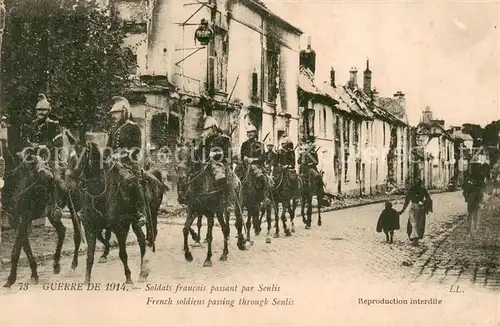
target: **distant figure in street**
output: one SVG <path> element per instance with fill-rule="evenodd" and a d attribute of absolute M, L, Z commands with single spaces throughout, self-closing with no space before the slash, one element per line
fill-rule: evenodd
<path fill-rule="evenodd" d="M 401 215 L 406 209 L 411 202 L 407 227 L 407 233 L 411 242 L 414 246 L 418 245 L 418 240 L 423 239 L 425 231 L 426 214 L 432 211 L 432 200 L 427 190 L 423 186 L 422 180 L 417 178 L 413 186 L 408 190 L 403 208 L 399 213 Z"/>
<path fill-rule="evenodd" d="M 393 207 L 392 203 L 388 200 L 385 204 L 385 208 L 382 212 L 378 220 L 376 230 L 378 232 L 384 231 L 386 238 L 386 242 L 393 243 L 394 230 L 400 230 L 399 214 Z"/>

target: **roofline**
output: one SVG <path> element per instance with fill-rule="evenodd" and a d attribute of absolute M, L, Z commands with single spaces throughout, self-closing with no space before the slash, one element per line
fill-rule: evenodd
<path fill-rule="evenodd" d="M 266 14 L 272 19 L 276 20 L 282 25 L 283 25 L 299 36 L 303 35 L 303 31 L 272 12 L 270 10 L 258 3 L 253 0 L 236 0 L 246 5 L 251 8 L 255 9 L 260 12 Z"/>
<path fill-rule="evenodd" d="M 306 94 L 308 94 L 312 97 L 323 98 L 328 100 L 332 102 L 336 105 L 340 103 L 339 102 L 327 94 L 323 94 L 313 93 L 303 89 L 302 87 L 298 86 L 297 88 L 298 92 L 299 90 Z"/>

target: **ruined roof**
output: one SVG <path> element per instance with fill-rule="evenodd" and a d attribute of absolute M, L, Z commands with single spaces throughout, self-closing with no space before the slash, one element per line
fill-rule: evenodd
<path fill-rule="evenodd" d="M 308 68 L 300 67 L 299 74 L 299 88 L 303 90 L 305 92 L 315 95 L 322 95 L 323 97 L 324 93 L 314 84 L 314 78 L 312 73 Z"/>
<path fill-rule="evenodd" d="M 249 7 L 254 9 L 258 11 L 262 14 L 267 16 L 283 26 L 299 35 L 303 35 L 303 31 L 297 27 L 288 22 L 281 17 L 269 10 L 265 4 L 262 0 L 236 0 L 243 3 Z"/>
<path fill-rule="evenodd" d="M 349 104 L 351 109 L 361 116 L 367 118 L 371 120 L 373 120 L 374 116 L 375 116 L 362 100 L 355 90 L 353 90 L 346 86 L 341 86 L 342 89 L 346 92 L 350 99 Z"/>
<path fill-rule="evenodd" d="M 356 113 L 351 110 L 349 106 L 350 99 L 348 95 L 343 89 L 339 88 L 335 88 L 331 86 L 328 82 L 324 82 L 320 87 L 324 93 L 338 102 L 336 108 L 341 111 L 349 114 L 350 113 Z"/>

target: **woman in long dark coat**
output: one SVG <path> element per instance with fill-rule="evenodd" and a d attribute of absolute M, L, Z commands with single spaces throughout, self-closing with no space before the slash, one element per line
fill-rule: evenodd
<path fill-rule="evenodd" d="M 423 187 L 423 183 L 421 179 L 416 179 L 414 185 L 409 190 L 406 196 L 405 202 L 402 209 L 399 213 L 401 215 L 411 203 L 409 214 L 407 229 L 408 237 L 414 246 L 418 245 L 418 240 L 423 239 L 425 231 L 426 215 L 427 213 L 432 212 L 432 200 L 427 190 Z"/>

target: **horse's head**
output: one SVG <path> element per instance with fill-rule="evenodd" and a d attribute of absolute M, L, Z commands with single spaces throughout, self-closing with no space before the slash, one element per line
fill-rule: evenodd
<path fill-rule="evenodd" d="M 176 169 L 177 183 L 176 182 L 177 188 L 178 202 L 181 204 L 186 204 L 187 202 L 187 196 L 189 183 L 188 182 L 188 168 L 187 164 L 183 163 L 176 165 Z"/>
<path fill-rule="evenodd" d="M 39 182 L 43 184 L 49 183 L 54 180 L 54 175 L 46 159 L 36 153 L 26 150 L 17 154 L 20 159 L 20 165 L 21 169 L 19 171 L 32 182 Z"/>
<path fill-rule="evenodd" d="M 73 147 L 70 153 L 68 160 L 69 171 L 71 171 L 71 174 L 79 176 L 85 179 L 91 178 L 97 176 L 103 164 L 103 158 L 100 150 L 99 149 L 98 145 L 91 141 L 87 141 L 81 145 L 77 145 Z"/>

